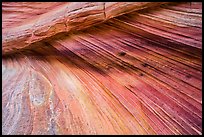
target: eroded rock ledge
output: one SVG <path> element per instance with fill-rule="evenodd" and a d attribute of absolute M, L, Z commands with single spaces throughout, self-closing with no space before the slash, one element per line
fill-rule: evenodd
<path fill-rule="evenodd" d="M 156 3 L 148 2 L 117 2 L 73 2 L 71 3 L 64 3 L 54 8 L 52 6 L 48 7 L 51 11 L 43 13 L 39 16 L 35 16 L 27 20 L 23 20 L 23 22 L 20 22 L 20 25 L 9 26 L 9 28 L 4 28 L 3 30 L 2 41 L 3 45 L 2 49 L 4 54 L 18 50 L 22 49 L 26 47 L 35 42 L 37 42 L 61 32 L 65 32 L 76 31 L 84 29 L 94 25 L 105 21 L 111 18 L 127 13 L 134 11 L 144 9 L 166 3 L 164 2 L 154 2 Z M 7 11 L 5 4 L 3 6 L 3 12 Z M 28 5 L 33 3 L 23 3 Z M 18 10 L 18 7 L 15 8 Z"/>

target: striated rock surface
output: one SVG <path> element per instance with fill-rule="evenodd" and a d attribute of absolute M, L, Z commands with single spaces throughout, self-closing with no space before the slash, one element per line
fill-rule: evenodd
<path fill-rule="evenodd" d="M 202 129 L 202 17 L 202 3 L 197 2 L 185 3 L 131 3 L 59 3 L 55 2 L 45 3 L 2 3 L 3 18 L 2 27 L 3 35 L 2 83 L 2 134 L 47 134 L 51 135 L 58 134 L 153 134 L 166 134 L 202 135 Z"/>
<path fill-rule="evenodd" d="M 67 32 L 80 30 L 105 21 L 109 19 L 120 15 L 126 13 L 133 11 L 142 9 L 154 6 L 159 5 L 166 2 L 158 2 L 154 3 L 148 2 L 134 2 L 136 3 L 128 2 L 130 3 L 122 2 L 112 2 L 108 3 L 102 2 L 83 2 L 61 3 L 49 3 L 44 5 L 43 3 L 34 3 L 34 7 L 31 2 L 25 3 L 20 4 L 16 4 L 3 3 L 3 20 L 5 20 L 3 24 L 3 32 L 2 41 L 3 45 L 2 49 L 4 54 L 18 50 L 28 46 L 33 43 L 44 39 L 54 35 L 61 32 Z M 42 5 L 38 7 L 37 5 Z M 19 11 L 18 9 L 22 7 Z"/>

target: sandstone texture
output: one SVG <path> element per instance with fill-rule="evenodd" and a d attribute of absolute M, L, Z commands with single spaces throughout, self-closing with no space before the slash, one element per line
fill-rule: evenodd
<path fill-rule="evenodd" d="M 150 7 L 161 4 L 161 2 L 152 3 L 150 2 L 138 2 L 134 3 L 130 2 L 129 3 L 123 2 L 112 2 L 108 3 L 104 2 L 83 2 L 61 3 L 44 3 L 34 3 L 27 2 L 16 4 L 5 3 L 3 5 L 3 20 L 5 20 L 5 23 L 3 23 L 3 32 L 2 41 L 3 45 L 2 50 L 3 50 L 3 54 L 24 48 L 35 42 L 37 42 L 61 32 L 77 31 L 94 25 L 105 21 L 109 19 L 120 15 L 126 13 L 133 11 Z M 22 8 L 19 12 L 19 10 L 22 6 Z"/>
<path fill-rule="evenodd" d="M 202 3 L 198 2 L 185 3 L 159 2 L 130 2 L 49 2 L 2 2 L 2 50 L 3 54 L 2 63 L 2 134 L 9 135 L 53 135 L 86 134 L 107 135 L 111 134 L 144 135 L 202 135 Z"/>

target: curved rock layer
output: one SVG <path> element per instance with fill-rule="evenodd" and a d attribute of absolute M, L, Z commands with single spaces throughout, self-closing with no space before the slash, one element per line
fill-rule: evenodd
<path fill-rule="evenodd" d="M 111 19 L 101 24 L 79 31 L 70 33 L 64 32 L 34 43 L 19 51 L 3 57 L 2 62 L 2 134 L 112 134 L 178 134 L 193 135 L 202 134 L 202 33 L 202 3 L 193 2 L 191 3 L 176 3 L 168 4 L 136 11 L 120 16 Z M 7 14 L 7 20 L 3 17 L 3 31 L 7 31 L 7 27 L 11 25 Z M 48 12 L 45 7 L 45 10 L 41 12 L 36 9 L 32 12 L 44 15 Z M 64 3 L 50 3 L 49 7 L 57 7 Z M 24 5 L 19 3 L 20 7 Z M 14 28 L 18 28 L 17 24 Z"/>
<path fill-rule="evenodd" d="M 46 3 L 45 5 L 42 3 L 34 3 L 27 2 L 18 4 L 3 3 L 3 33 L 2 40 L 3 46 L 2 50 L 4 55 L 5 54 L 19 50 L 29 46 L 31 44 L 42 40 L 51 36 L 53 36 L 61 32 L 65 32 L 76 31 L 84 29 L 94 25 L 105 21 L 109 19 L 129 12 L 147 8 L 156 6 L 157 5 L 163 4 L 166 2 L 157 2 L 153 3 L 149 2 L 134 2 L 136 3 L 128 2 L 130 3 L 124 2 L 112 2 L 108 3 L 104 2 L 83 2 L 61 3 Z"/>

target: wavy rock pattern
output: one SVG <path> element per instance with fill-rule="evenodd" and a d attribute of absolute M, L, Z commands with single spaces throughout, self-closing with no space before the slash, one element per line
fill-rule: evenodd
<path fill-rule="evenodd" d="M 121 16 L 115 17 L 101 24 L 96 25 L 83 30 L 70 33 L 64 32 L 31 44 L 27 47 L 17 52 L 3 57 L 2 62 L 2 134 L 112 134 L 194 134 L 202 134 L 202 49 L 202 3 L 191 2 L 193 3 L 176 3 L 160 5 L 159 7 L 149 8 L 132 12 Z M 44 16 L 50 11 L 46 10 L 39 11 L 36 5 L 31 6 L 36 8 L 33 13 Z M 60 7 L 67 3 L 48 3 L 48 7 Z M 3 31 L 6 32 L 9 24 L 5 13 Z M 24 7 L 22 3 L 14 6 Z M 5 2 L 2 7 L 9 7 Z M 113 15 L 111 12 L 105 16 Z M 17 24 L 14 28 L 18 28 Z"/>
<path fill-rule="evenodd" d="M 129 12 L 159 5 L 166 2 L 158 2 L 154 3 L 148 2 L 134 2 L 136 3 L 128 2 L 130 3 L 124 2 L 112 2 L 108 3 L 102 2 L 83 2 L 61 3 L 63 4 L 55 3 L 45 4 L 45 9 L 41 10 L 43 4 L 34 2 L 34 6 L 29 6 L 33 3 L 28 2 L 21 5 L 15 5 L 8 6 L 8 4 L 3 4 L 3 13 L 5 13 L 3 17 L 5 23 L 3 23 L 3 34 L 2 38 L 3 46 L 2 50 L 4 55 L 10 52 L 14 52 L 23 48 L 28 47 L 31 43 L 37 42 L 61 32 L 77 31 L 105 21 L 109 19 L 120 15 Z M 17 9 L 24 7 L 20 11 Z M 34 14 L 32 13 L 28 13 L 34 10 Z M 36 7 L 37 5 L 41 5 L 40 7 Z M 5 14 L 10 11 L 12 13 Z M 25 10 L 22 14 L 22 10 Z M 8 29 L 9 26 L 12 29 Z M 25 18 L 30 18 L 29 20 Z M 15 17 L 15 20 L 12 18 Z"/>

